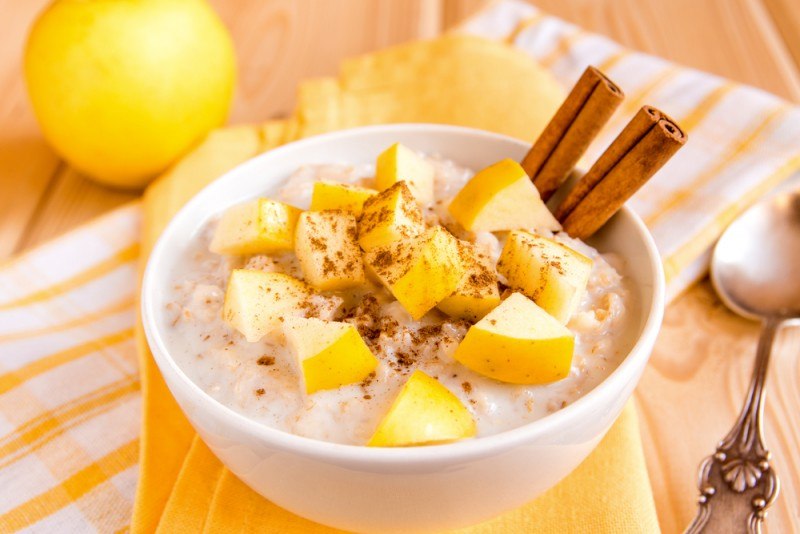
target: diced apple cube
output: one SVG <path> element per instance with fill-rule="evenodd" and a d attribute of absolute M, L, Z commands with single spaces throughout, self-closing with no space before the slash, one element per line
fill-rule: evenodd
<path fill-rule="evenodd" d="M 419 319 L 440 302 L 455 291 L 465 271 L 460 258 L 458 239 L 441 227 L 437 226 L 429 229 L 423 234 L 411 239 L 404 239 L 386 246 L 374 248 L 365 254 L 365 259 L 374 273 L 415 320 Z"/>
<path fill-rule="evenodd" d="M 245 337 L 248 342 L 257 342 L 265 335 L 279 326 L 285 318 L 294 314 L 300 315 L 301 306 L 312 294 L 311 288 L 302 282 L 286 274 L 254 270 L 236 269 L 231 272 L 226 291 L 223 308 L 223 319 Z"/>
<path fill-rule="evenodd" d="M 459 241 L 461 261 L 465 268 L 465 273 L 455 291 L 437 305 L 439 309 L 451 316 L 474 322 L 480 319 L 500 304 L 500 297 L 497 276 L 491 260 L 488 256 L 479 252 L 475 246 L 467 242 Z"/>
<path fill-rule="evenodd" d="M 531 230 L 560 230 L 561 226 L 541 199 L 538 191 L 519 163 L 510 159 L 505 159 L 478 172 L 458 193 L 448 207 L 450 214 L 467 230 L 475 232 L 480 231 L 500 231 L 520 229 Z"/>
<path fill-rule="evenodd" d="M 377 191 L 367 188 L 334 182 L 322 181 L 318 181 L 314 185 L 311 202 L 311 211 L 336 210 L 343 210 L 352 213 L 357 217 L 361 215 L 365 201 L 377 194 Z"/>
<path fill-rule="evenodd" d="M 392 447 L 428 445 L 449 442 L 476 436 L 476 424 L 470 412 L 454 394 L 439 382 L 418 369 L 408 379 L 368 443 L 372 447 Z"/>
<path fill-rule="evenodd" d="M 423 204 L 428 204 L 434 201 L 434 181 L 435 171 L 432 165 L 409 148 L 399 143 L 395 143 L 377 157 L 375 182 L 377 189 L 384 190 L 401 181 L 406 182 L 417 201 Z"/>
<path fill-rule="evenodd" d="M 525 294 L 551 315 L 561 322 L 566 324 L 578 306 L 586 289 L 593 264 L 591 259 L 556 241 L 521 231 L 510 232 L 496 268 L 507 279 L 509 286 Z"/>
<path fill-rule="evenodd" d="M 363 251 L 368 251 L 376 247 L 388 245 L 398 240 L 409 239 L 422 233 L 425 227 L 421 210 L 414 200 L 405 182 L 399 182 L 367 200 L 364 205 L 363 211 L 358 224 L 358 241 Z"/>
<path fill-rule="evenodd" d="M 455 359 L 474 371 L 500 381 L 517 384 L 543 384 L 562 379 L 569 374 L 574 348 L 574 336 L 571 331 L 521 293 L 513 293 L 496 308 L 470 328 L 453 355 Z"/>
<path fill-rule="evenodd" d="M 300 217 L 296 228 L 295 251 L 306 281 L 318 290 L 335 290 L 349 288 L 365 284 L 365 277 L 361 251 L 357 242 L 357 226 L 355 216 L 351 213 L 339 210 L 305 212 Z"/>
<path fill-rule="evenodd" d="M 228 209 L 221 218 L 214 234 L 210 247 L 211 251 L 220 254 L 240 255 L 267 254 L 276 252 L 289 251 L 293 249 L 295 227 L 299 216 L 302 211 L 292 206 L 268 199 L 255 199 Z"/>
<path fill-rule="evenodd" d="M 296 318 L 288 321 L 284 327 L 284 334 L 290 347 L 296 358 L 306 393 L 311 394 L 320 390 L 334 389 L 345 385 L 361 382 L 374 372 L 378 364 L 377 360 L 352 324 L 322 320 L 314 318 Z"/>

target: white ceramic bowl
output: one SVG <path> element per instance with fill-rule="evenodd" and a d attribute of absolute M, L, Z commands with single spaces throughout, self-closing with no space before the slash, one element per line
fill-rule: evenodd
<path fill-rule="evenodd" d="M 441 155 L 476 171 L 507 156 L 520 161 L 529 146 L 518 140 L 473 129 L 425 124 L 407 124 L 358 128 L 310 138 L 267 152 L 233 169 L 200 192 L 171 221 L 150 256 L 142 287 L 142 316 L 150 348 L 172 394 L 207 445 L 229 469 L 260 494 L 288 510 L 319 523 L 354 531 L 396 531 L 445 529 L 476 523 L 528 502 L 570 473 L 595 447 L 628 401 L 649 358 L 662 318 L 665 285 L 658 253 L 644 224 L 628 209 L 621 210 L 590 242 L 603 252 L 616 252 L 626 260 L 626 273 L 634 282 L 635 343 L 620 366 L 599 386 L 566 408 L 524 426 L 492 436 L 439 446 L 386 449 L 335 444 L 296 436 L 256 423 L 215 401 L 191 381 L 170 356 L 163 334 L 170 273 L 183 248 L 205 221 L 234 204 L 259 195 L 273 195 L 288 176 L 303 164 L 342 162 L 372 162 L 385 147 L 399 141 L 414 148 Z"/>

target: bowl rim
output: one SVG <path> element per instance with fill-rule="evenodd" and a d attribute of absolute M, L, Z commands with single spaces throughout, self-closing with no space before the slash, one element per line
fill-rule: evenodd
<path fill-rule="evenodd" d="M 444 134 L 477 136 L 527 146 L 526 142 L 510 136 L 467 127 L 424 123 L 402 123 L 358 127 L 312 136 L 277 147 L 247 160 L 215 179 L 199 191 L 171 218 L 152 249 L 145 268 L 140 291 L 140 311 L 143 328 L 150 351 L 173 396 L 171 381 L 166 379 L 168 374 L 193 397 L 198 401 L 202 410 L 224 419 L 237 430 L 284 450 L 341 463 L 399 465 L 410 462 L 425 463 L 458 462 L 502 452 L 580 417 L 583 411 L 591 407 L 594 400 L 618 391 L 638 366 L 644 367 L 662 322 L 665 298 L 665 279 L 659 253 L 651 234 L 639 216 L 625 205 L 618 214 L 628 219 L 643 241 L 653 282 L 653 295 L 649 310 L 640 309 L 638 313 L 647 316 L 640 335 L 618 366 L 599 384 L 564 408 L 518 427 L 487 436 L 444 444 L 398 448 L 375 448 L 367 446 L 335 443 L 301 436 L 260 423 L 224 405 L 203 390 L 188 377 L 170 354 L 155 320 L 155 299 L 151 294 L 160 275 L 156 270 L 165 255 L 179 219 L 184 218 L 205 191 L 219 182 L 247 171 L 249 167 L 287 151 L 303 150 L 321 143 L 378 133 L 420 131 Z M 192 420 L 181 407 L 188 420 Z"/>

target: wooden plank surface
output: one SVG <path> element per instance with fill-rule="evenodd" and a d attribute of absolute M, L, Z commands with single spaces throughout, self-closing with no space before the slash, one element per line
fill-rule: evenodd
<path fill-rule="evenodd" d="M 22 74 L 22 55 L 25 38 L 35 14 L 46 4 L 48 0 L 33 0 L 22 3 L 11 0 L 0 0 L 0 88 L 0 260 L 11 255 L 18 250 L 29 222 L 36 216 L 40 215 L 39 205 L 51 182 L 52 177 L 59 165 L 58 158 L 42 139 L 26 96 Z"/>
<path fill-rule="evenodd" d="M 718 301 L 706 281 L 688 292 L 669 308 L 657 347 L 637 394 L 644 443 L 661 523 L 665 533 L 680 532 L 694 514 L 696 465 L 709 453 L 734 420 L 745 391 L 756 344 L 757 326 L 732 315 Z M 240 79 L 231 121 L 251 122 L 289 113 L 294 105 L 294 88 L 300 79 L 334 73 L 340 59 L 407 40 L 431 37 L 483 6 L 484 0 L 342 0 L 335 3 L 316 0 L 244 0 L 239 2 L 211 1 L 233 33 L 239 61 Z M 609 36 L 623 44 L 768 90 L 792 101 L 800 102 L 800 3 L 793 0 L 540 0 L 534 3 L 553 14 Z M 63 164 L 42 139 L 25 95 L 20 60 L 27 28 L 48 0 L 0 0 L 0 241 L 0 259 L 37 244 L 136 196 L 130 193 L 114 191 L 94 185 Z M 797 355 L 800 335 L 797 329 L 782 334 L 768 385 L 767 439 L 783 482 L 782 495 L 769 516 L 768 532 L 800 532 L 800 360 Z"/>

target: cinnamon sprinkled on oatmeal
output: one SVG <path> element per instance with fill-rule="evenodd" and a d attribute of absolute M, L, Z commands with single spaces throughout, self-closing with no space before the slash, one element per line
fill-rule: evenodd
<path fill-rule="evenodd" d="M 348 211 L 349 225 L 336 210 L 304 212 L 306 241 L 303 252 L 314 259 L 304 266 L 299 258 L 295 232 L 294 250 L 223 257 L 208 251 L 213 222 L 190 245 L 174 275 L 167 321 L 177 319 L 170 334 L 176 346 L 188 346 L 175 357 L 193 381 L 222 403 L 263 424 L 300 435 L 342 443 L 364 444 L 413 370 L 421 370 L 461 398 L 475 419 L 480 435 L 488 435 L 529 422 L 574 401 L 615 368 L 625 351 L 613 332 L 625 329 L 619 318 L 627 303 L 617 275 L 595 252 L 576 249 L 598 262 L 591 288 L 569 328 L 578 333 L 573 371 L 565 381 L 541 386 L 511 386 L 486 378 L 454 360 L 455 349 L 478 318 L 457 319 L 445 306 L 431 308 L 423 318 L 414 321 L 386 285 L 382 273 L 393 280 L 406 274 L 408 264 L 427 269 L 437 257 L 418 248 L 434 228 L 442 227 L 462 244 L 451 256 L 465 271 L 453 296 L 498 299 L 500 292 L 512 292 L 497 277 L 496 262 L 506 236 L 501 233 L 467 232 L 447 213 L 451 198 L 473 174 L 449 162 L 436 164 L 435 200 L 421 207 L 405 184 L 400 182 L 366 199 L 360 218 Z M 292 308 L 275 318 L 277 323 L 304 317 L 352 324 L 379 363 L 374 372 L 359 382 L 309 394 L 302 392 L 303 377 L 290 347 L 286 347 L 280 325 L 258 342 L 248 343 L 223 317 L 223 296 L 233 268 L 287 274 L 308 285 L 277 290 L 275 285 L 263 284 L 260 290 L 268 304 L 296 296 Z M 344 165 L 312 166 L 301 168 L 276 200 L 305 208 L 308 199 L 300 198 L 320 179 L 374 187 L 374 167 L 356 172 Z M 366 262 L 371 270 L 357 286 L 325 289 L 318 281 L 325 276 L 337 276 L 363 269 Z M 554 251 L 545 263 L 552 274 L 564 268 L 561 257 Z M 371 244 L 359 240 L 367 230 L 378 227 Z M 349 256 L 340 241 L 355 242 L 355 253 Z M 572 239 L 556 236 L 552 238 L 574 248 Z M 263 320 L 266 311 L 254 310 L 253 321 Z"/>

